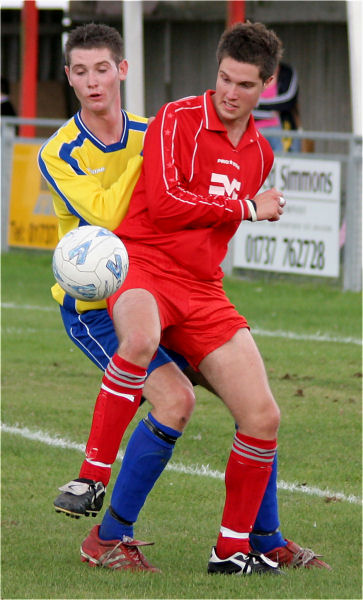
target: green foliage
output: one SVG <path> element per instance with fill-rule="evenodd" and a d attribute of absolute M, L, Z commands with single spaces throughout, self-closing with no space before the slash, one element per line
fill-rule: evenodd
<path fill-rule="evenodd" d="M 76 476 L 83 456 L 78 450 L 66 449 L 6 432 L 2 432 L 2 598 L 305 598 L 361 598 L 361 507 L 356 498 L 361 494 L 361 347 L 356 342 L 361 334 L 361 299 L 359 294 L 343 293 L 329 285 L 260 279 L 249 281 L 227 278 L 225 287 L 234 304 L 248 319 L 265 362 L 272 389 L 283 413 L 279 439 L 279 497 L 282 534 L 323 554 L 334 570 L 288 570 L 285 577 L 271 578 L 208 577 L 205 570 L 211 546 L 216 542 L 224 499 L 224 479 L 178 472 L 177 468 L 165 471 L 147 500 L 134 533 L 137 537 L 156 541 L 145 554 L 162 569 L 162 575 L 121 573 L 89 568 L 79 560 L 79 545 L 96 521 L 89 519 L 72 520 L 56 514 L 51 506 L 59 485 Z M 72 344 L 64 332 L 58 310 L 48 291 L 52 283 L 51 254 L 13 250 L 2 257 L 2 423 L 48 433 L 51 439 L 62 438 L 84 445 L 88 435 L 93 407 L 101 374 Z M 234 422 L 218 399 L 197 387 L 197 407 L 189 425 L 175 449 L 173 465 L 208 465 L 210 469 L 223 473 L 234 432 Z M 135 419 L 135 424 L 148 409 L 143 405 Z M 124 449 L 132 424 L 122 445 Z M 119 469 L 114 468 L 112 482 Z"/>

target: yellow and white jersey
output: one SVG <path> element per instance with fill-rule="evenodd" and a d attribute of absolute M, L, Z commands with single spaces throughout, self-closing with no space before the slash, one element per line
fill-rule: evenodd
<path fill-rule="evenodd" d="M 97 225 L 113 230 L 118 226 L 127 212 L 131 196 L 141 170 L 143 141 L 147 125 L 147 119 L 122 110 L 123 122 L 123 132 L 120 141 L 107 146 L 94 136 L 83 122 L 79 112 L 61 127 L 41 148 L 38 158 L 38 164 L 52 194 L 54 207 L 59 223 L 58 229 L 59 239 L 72 229 L 84 225 Z M 77 300 L 77 309 L 80 313 L 85 310 L 105 308 L 105 301 L 89 303 Z M 61 305 L 64 300 L 64 292 L 57 283 L 52 289 L 52 295 Z"/>

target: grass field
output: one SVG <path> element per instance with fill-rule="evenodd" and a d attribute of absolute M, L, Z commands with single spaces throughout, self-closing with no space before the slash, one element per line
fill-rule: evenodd
<path fill-rule="evenodd" d="M 162 568 L 162 575 L 121 573 L 89 568 L 79 560 L 79 545 L 96 521 L 91 519 L 70 520 L 55 513 L 51 507 L 59 486 L 77 475 L 89 429 L 92 410 L 100 382 L 100 373 L 71 343 L 64 333 L 58 311 L 48 293 L 52 280 L 50 253 L 11 251 L 2 258 L 2 599 L 93 598 L 247 598 L 251 599 L 282 598 L 362 598 L 361 573 L 361 398 L 362 387 L 361 338 L 361 295 L 341 292 L 331 284 L 295 282 L 260 277 L 256 280 L 227 279 L 225 288 L 238 309 L 247 316 L 265 361 L 271 385 L 282 412 L 279 440 L 279 497 L 282 534 L 323 554 L 334 570 L 288 570 L 285 577 L 269 578 L 212 577 L 205 574 L 210 548 L 216 541 L 224 498 L 223 472 L 234 432 L 233 421 L 218 399 L 197 387 L 197 408 L 181 440 L 177 443 L 172 462 L 151 493 L 134 532 L 138 538 L 156 541 L 146 553 L 150 561 Z M 146 408 L 141 408 L 134 422 L 144 415 Z"/>

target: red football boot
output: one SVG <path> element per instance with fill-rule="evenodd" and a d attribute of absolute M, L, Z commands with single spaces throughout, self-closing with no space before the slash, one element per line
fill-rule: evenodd
<path fill-rule="evenodd" d="M 138 547 L 148 545 L 152 545 L 153 543 L 138 541 L 124 535 L 122 540 L 103 540 L 99 538 L 99 525 L 96 525 L 91 531 L 87 538 L 82 542 L 80 550 L 82 562 L 88 562 L 91 567 L 98 566 L 115 570 L 147 571 L 156 572 L 160 572 L 160 570 L 149 563 Z"/>
<path fill-rule="evenodd" d="M 294 542 L 289 540 L 284 540 L 287 541 L 287 545 L 283 547 L 279 547 L 265 553 L 265 556 L 278 563 L 280 567 L 305 568 L 324 568 L 330 570 L 332 570 L 328 564 L 320 560 L 321 555 L 316 555 L 314 551 L 308 548 L 303 548 Z"/>

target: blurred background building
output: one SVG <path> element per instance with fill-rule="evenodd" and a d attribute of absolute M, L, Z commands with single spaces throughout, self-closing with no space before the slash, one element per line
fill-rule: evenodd
<path fill-rule="evenodd" d="M 294 65 L 298 73 L 300 85 L 300 109 L 304 130 L 352 132 L 349 56 L 346 1 L 263 1 L 257 0 L 244 2 L 245 18 L 254 21 L 262 21 L 274 29 L 284 42 L 284 61 Z M 143 1 L 145 97 L 145 114 L 152 115 L 166 101 L 201 92 L 214 87 L 216 72 L 215 48 L 220 35 L 226 25 L 228 1 L 167 1 Z M 113 25 L 123 34 L 123 2 L 115 0 L 55 2 L 49 3 L 54 8 L 41 8 L 43 3 L 39 2 L 37 118 L 65 118 L 76 112 L 77 103 L 64 77 L 62 44 L 67 31 L 78 24 L 93 21 Z M 11 3 L 3 1 L 1 11 L 1 72 L 10 82 L 11 99 L 15 108 L 19 109 L 19 90 L 21 75 L 21 2 L 11 4 L 17 8 L 7 8 Z M 132 69 L 133 57 L 126 56 Z"/>
<path fill-rule="evenodd" d="M 214 88 L 217 69 L 215 53 L 218 40 L 226 25 L 237 20 L 259 21 L 274 29 L 284 43 L 283 61 L 296 69 L 299 82 L 299 111 L 303 132 L 292 133 L 303 141 L 302 153 L 295 155 L 293 173 L 308 169 L 318 175 L 327 163 L 341 174 L 341 185 L 336 191 L 335 206 L 339 208 L 327 235 L 333 246 L 337 272 L 339 259 L 344 266 L 344 289 L 361 290 L 362 239 L 361 235 L 362 191 L 361 145 L 362 71 L 362 0 L 273 1 L 269 0 L 161 0 L 90 1 L 66 0 L 1 0 L 1 69 L 12 105 L 20 119 L 6 120 L 2 131 L 2 248 L 12 245 L 53 248 L 57 238 L 57 228 L 50 195 L 35 165 L 39 144 L 78 109 L 78 103 L 65 78 L 63 48 L 67 33 L 77 25 L 89 22 L 105 23 L 116 27 L 124 37 L 130 70 L 123 92 L 123 108 L 148 116 L 155 114 L 164 103 L 184 96 L 200 94 L 207 88 Z M 316 197 L 320 207 L 321 229 L 326 231 L 326 205 Z M 232 250 L 224 269 L 230 273 L 235 265 Z M 311 231 L 317 226 L 312 216 Z"/>

